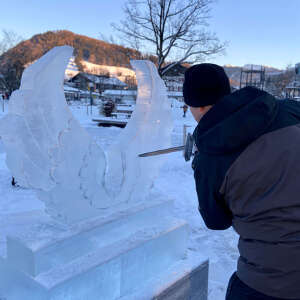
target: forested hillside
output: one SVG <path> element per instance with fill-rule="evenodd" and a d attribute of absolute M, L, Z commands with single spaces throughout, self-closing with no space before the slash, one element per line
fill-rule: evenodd
<path fill-rule="evenodd" d="M 0 56 L 0 73 L 3 74 L 9 86 L 9 90 L 12 91 L 19 86 L 21 76 L 25 66 L 39 58 L 52 48 L 56 46 L 69 45 L 74 48 L 75 61 L 80 70 L 82 68 L 81 61 L 87 61 L 95 64 L 102 65 L 130 67 L 129 63 L 130 59 L 137 59 L 142 57 L 141 53 L 133 49 L 124 47 L 81 35 L 76 34 L 72 32 L 64 30 L 60 30 L 58 31 L 49 31 L 45 33 L 35 35 L 30 39 L 23 41 Z M 142 56 L 146 59 L 150 56 Z M 150 57 L 153 61 L 154 58 Z"/>
<path fill-rule="evenodd" d="M 125 66 L 129 66 L 129 58 L 136 58 L 140 57 L 140 53 L 132 49 L 123 47 L 118 45 L 112 44 L 85 36 L 76 34 L 72 32 L 64 30 L 60 30 L 58 31 L 49 31 L 45 33 L 35 35 L 31 38 L 20 43 L 16 46 L 0 56 L 0 66 L 8 62 L 6 61 L 13 59 L 18 60 L 24 64 L 32 62 L 40 57 L 52 48 L 56 46 L 67 45 L 74 46 L 76 59 L 77 61 L 86 60 L 92 63 L 103 65 Z"/>

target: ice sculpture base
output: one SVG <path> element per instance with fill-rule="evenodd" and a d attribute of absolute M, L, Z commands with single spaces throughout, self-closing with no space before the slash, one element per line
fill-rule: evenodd
<path fill-rule="evenodd" d="M 156 300 L 181 300 L 185 299 L 194 300 L 207 300 L 208 294 L 208 281 L 209 261 L 199 254 L 189 251 L 187 257 L 183 260 L 179 261 L 163 272 L 159 274 L 150 282 L 145 285 L 141 285 L 140 290 L 128 296 L 122 297 L 119 300 L 147 300 L 151 299 Z"/>
<path fill-rule="evenodd" d="M 188 235 L 188 228 L 186 222 L 174 218 L 168 213 L 172 208 L 172 201 L 154 201 L 103 217 L 83 222 L 74 226 L 66 228 L 46 217 L 41 215 L 41 218 L 17 236 L 7 237 L 7 257 L 0 260 L 0 296 L 8 300 L 29 299 L 33 300 L 90 299 L 107 299 L 112 300 L 130 295 L 140 289 L 141 284 L 146 284 L 172 266 L 185 258 Z"/>

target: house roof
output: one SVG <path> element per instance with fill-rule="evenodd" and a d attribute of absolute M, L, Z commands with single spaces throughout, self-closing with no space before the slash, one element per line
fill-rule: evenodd
<path fill-rule="evenodd" d="M 71 87 L 66 85 L 64 85 L 64 89 L 65 91 L 76 92 L 80 92 L 80 90 L 76 88 Z"/>
<path fill-rule="evenodd" d="M 169 64 L 162 68 L 162 70 L 163 76 L 180 76 L 184 75 L 185 72 L 188 68 L 181 64 L 174 65 L 174 66 L 169 69 L 168 69 L 172 64 Z M 164 73 L 163 73 L 167 68 L 168 70 Z"/>
<path fill-rule="evenodd" d="M 132 95 L 137 95 L 137 90 L 105 90 L 103 93 L 103 95 L 121 95 L 119 96 L 125 95 L 123 96 Z"/>
<path fill-rule="evenodd" d="M 107 76 L 91 74 L 83 72 L 80 72 L 80 73 L 74 76 L 71 80 L 79 76 L 83 76 L 85 78 L 89 81 L 97 84 L 101 84 L 110 85 L 121 86 L 125 87 L 126 85 L 125 83 L 121 81 L 117 78 L 113 77 L 107 77 Z"/>
<path fill-rule="evenodd" d="M 73 92 L 76 93 L 76 92 L 80 94 L 90 95 L 90 92 L 88 91 L 75 88 L 68 86 L 69 85 L 64 85 L 64 92 L 69 92 L 69 93 Z M 92 92 L 93 95 L 97 95 L 99 96 L 100 94 L 96 92 Z"/>

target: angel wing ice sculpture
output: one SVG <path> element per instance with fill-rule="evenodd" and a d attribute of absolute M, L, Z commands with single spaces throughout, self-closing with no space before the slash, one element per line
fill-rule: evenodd
<path fill-rule="evenodd" d="M 45 202 L 47 212 L 54 217 L 68 223 L 72 223 L 101 214 L 104 209 L 112 208 L 123 203 L 130 205 L 145 198 L 158 172 L 161 161 L 159 157 L 143 159 L 138 158 L 138 153 L 169 146 L 172 127 L 171 113 L 167 98 L 165 85 L 159 76 L 154 65 L 148 61 L 133 61 L 132 65 L 136 72 L 138 84 L 138 94 L 136 107 L 128 124 L 121 134 L 118 141 L 105 153 L 74 118 L 64 98 L 63 83 L 65 69 L 73 52 L 73 48 L 66 46 L 54 48 L 26 69 L 23 74 L 20 89 L 14 92 L 10 101 L 8 114 L 0 120 L 0 132 L 7 154 L 7 164 L 13 174 L 22 185 L 35 189 L 39 198 Z"/>

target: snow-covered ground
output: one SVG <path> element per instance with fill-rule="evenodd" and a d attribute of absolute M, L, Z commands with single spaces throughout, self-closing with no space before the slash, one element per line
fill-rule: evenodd
<path fill-rule="evenodd" d="M 189 243 L 189 250 L 201 253 L 209 258 L 210 262 L 209 285 L 209 300 L 224 300 L 226 289 L 229 278 L 235 269 L 238 256 L 237 247 L 237 243 L 238 239 L 236 233 L 231 229 L 224 231 L 213 231 L 206 228 L 197 209 L 197 199 L 191 163 L 185 161 L 181 152 L 164 155 L 165 162 L 161 170 L 160 175 L 155 182 L 154 189 L 168 195 L 174 199 L 175 205 L 173 213 L 178 217 L 185 220 L 190 224 L 191 230 L 191 235 Z M 1 230 L 0 239 L 0 255 L 5 255 L 5 234 L 14 232 L 23 226 L 22 219 L 18 218 L 18 214 L 23 212 L 41 209 L 45 206 L 36 198 L 35 194 L 32 190 L 20 188 L 13 188 L 11 185 L 11 175 L 5 164 L 5 154 L 0 138 L 0 226 Z M 122 129 L 114 127 L 98 127 L 91 121 L 92 115 L 87 113 L 87 108 L 83 106 L 74 105 L 70 107 L 74 115 L 101 146 L 105 150 L 115 140 Z M 182 104 L 174 102 L 173 113 L 175 127 L 172 136 L 172 142 L 174 146 L 182 144 L 183 128 L 184 124 L 192 126 L 188 131 L 192 131 L 196 124 L 189 111 L 186 118 L 182 118 Z M 98 115 L 98 110 L 93 107 L 93 116 Z M 7 111 L 7 107 L 4 113 L 0 110 L 0 119 Z"/>

